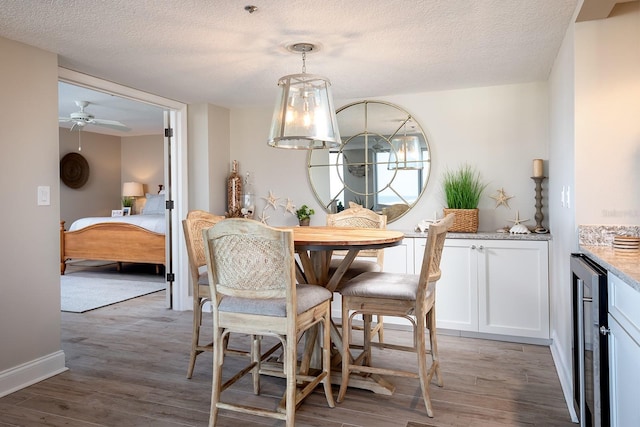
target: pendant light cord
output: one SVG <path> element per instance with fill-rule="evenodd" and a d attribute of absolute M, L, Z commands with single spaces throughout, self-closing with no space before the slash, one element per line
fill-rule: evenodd
<path fill-rule="evenodd" d="M 302 69 L 302 73 L 305 74 L 306 72 L 306 51 L 303 51 L 302 54 L 302 60 L 303 64 Z"/>

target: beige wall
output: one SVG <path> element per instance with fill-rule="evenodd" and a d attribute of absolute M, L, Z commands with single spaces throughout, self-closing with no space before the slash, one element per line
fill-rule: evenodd
<path fill-rule="evenodd" d="M 164 185 L 164 137 L 161 135 L 148 135 L 144 136 L 121 137 L 121 183 L 132 181 L 142 183 L 145 193 L 157 194 L 159 188 L 158 185 Z M 135 201 L 134 210 L 137 214 L 144 207 L 145 201 L 144 197 Z"/>
<path fill-rule="evenodd" d="M 70 188 L 60 181 L 60 218 L 65 221 L 66 230 L 77 218 L 96 216 L 111 216 L 111 209 L 119 209 L 121 205 L 121 142 L 119 137 L 81 131 L 82 150 L 78 152 L 78 132 L 72 132 L 64 128 L 59 128 L 60 151 L 59 159 L 63 158 L 67 153 L 75 152 L 81 154 L 88 162 L 90 171 L 88 181 L 83 187 L 76 189 Z"/>
<path fill-rule="evenodd" d="M 145 192 L 157 193 L 159 184 L 164 183 L 164 148 L 162 135 L 137 136 L 133 137 L 118 137 L 82 131 L 82 149 L 79 153 L 85 157 L 90 167 L 89 179 L 85 185 L 78 189 L 72 189 L 61 183 L 61 200 L 60 215 L 67 229 L 75 219 L 91 216 L 111 216 L 111 210 L 121 208 L 122 184 L 128 181 L 142 182 Z M 59 131 L 60 145 L 60 159 L 69 152 L 78 152 L 78 133 L 60 127 Z M 145 198 L 136 201 L 136 212 L 144 206 Z"/>
<path fill-rule="evenodd" d="M 575 160 L 576 186 L 575 190 L 576 224 L 638 224 L 640 220 L 640 54 L 638 42 L 640 38 L 640 1 L 617 5 L 608 19 L 576 23 L 575 83 L 576 87 L 576 143 Z"/>
<path fill-rule="evenodd" d="M 412 230 L 420 220 L 433 217 L 434 210 L 441 216 L 444 203 L 441 187 L 441 177 L 446 168 L 454 168 L 467 161 L 476 167 L 489 185 L 480 203 L 480 229 L 492 231 L 509 223 L 519 209 L 521 218 L 530 218 L 528 225 L 535 225 L 534 184 L 532 180 L 532 158 L 548 159 L 549 126 L 548 88 L 545 82 L 533 83 L 371 98 L 389 101 L 405 108 L 420 122 L 428 138 L 432 152 L 432 170 L 425 194 L 410 213 L 390 225 L 394 229 Z M 250 172 L 254 178 L 257 200 L 257 214 L 261 213 L 266 204 L 264 199 L 270 190 L 284 203 L 288 196 L 297 207 L 306 204 L 317 211 L 311 220 L 312 225 L 324 224 L 326 217 L 309 186 L 306 169 L 306 151 L 270 148 L 266 142 L 273 110 L 269 108 L 247 108 L 231 110 L 231 158 L 239 161 L 241 174 Z M 270 225 L 295 225 L 297 221 L 294 215 L 285 215 L 283 208 L 265 210 Z M 489 197 L 502 187 L 515 198 L 509 200 L 510 210 L 503 207 L 495 209 L 495 201 Z M 335 100 L 338 106 L 346 105 L 350 100 Z"/>
<path fill-rule="evenodd" d="M 61 350 L 60 333 L 59 238 L 59 160 L 57 110 L 57 86 L 58 72 L 56 55 L 0 37 L 0 50 L 2 57 L 0 64 L 0 94 L 2 92 L 0 138 L 2 153 L 0 160 L 0 194 L 5 205 L 1 215 L 3 225 L 0 229 L 0 239 L 3 247 L 0 267 L 2 272 L 0 306 L 0 396 L 23 386 L 55 374 L 64 368 L 64 355 Z M 37 186 L 48 186 L 51 191 L 51 205 L 37 206 Z"/>

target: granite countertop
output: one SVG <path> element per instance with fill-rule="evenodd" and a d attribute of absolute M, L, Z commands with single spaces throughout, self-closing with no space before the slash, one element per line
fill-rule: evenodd
<path fill-rule="evenodd" d="M 640 252 L 634 251 L 625 252 L 615 249 L 610 246 L 580 245 L 581 252 L 582 252 L 604 268 L 617 276 L 633 288 L 640 292 Z"/>
<path fill-rule="evenodd" d="M 491 232 L 463 233 L 447 232 L 447 238 L 454 239 L 492 240 L 519 240 L 542 241 L 546 241 L 551 240 L 551 233 L 541 234 L 534 233 L 526 234 L 516 234 Z M 426 237 L 428 232 L 421 233 L 418 231 L 399 230 L 404 232 L 406 237 L 412 238 L 421 237 Z"/>

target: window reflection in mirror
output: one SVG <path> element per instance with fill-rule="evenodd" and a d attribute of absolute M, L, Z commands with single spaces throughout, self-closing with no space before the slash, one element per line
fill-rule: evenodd
<path fill-rule="evenodd" d="M 316 197 L 327 212 L 338 212 L 353 202 L 388 216 L 388 223 L 396 220 L 414 206 L 424 191 L 430 173 L 430 151 L 427 139 L 419 123 L 408 112 L 396 105 L 380 101 L 360 101 L 337 109 L 338 124 L 343 143 L 340 147 L 324 150 L 311 150 L 307 157 L 309 178 Z"/>

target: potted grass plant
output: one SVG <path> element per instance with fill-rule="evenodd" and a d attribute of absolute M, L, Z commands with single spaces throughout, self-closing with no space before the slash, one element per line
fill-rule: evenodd
<path fill-rule="evenodd" d="M 445 217 L 448 213 L 455 213 L 455 220 L 453 225 L 449 230 L 455 232 L 477 232 L 479 220 L 479 211 L 478 206 L 480 198 L 487 185 L 481 180 L 479 172 L 469 165 L 465 164 L 458 169 L 453 171 L 446 171 L 443 178 L 443 187 L 447 206 L 444 210 Z"/>

